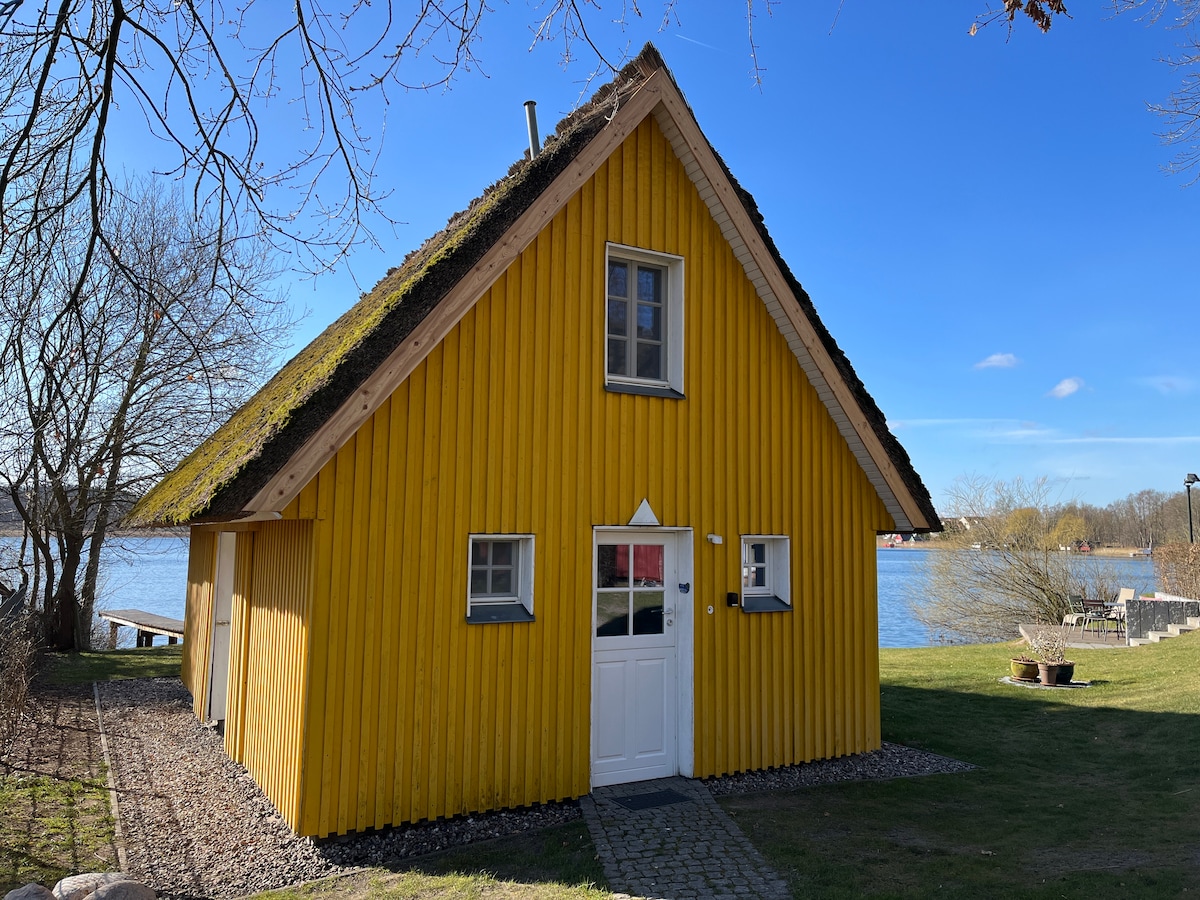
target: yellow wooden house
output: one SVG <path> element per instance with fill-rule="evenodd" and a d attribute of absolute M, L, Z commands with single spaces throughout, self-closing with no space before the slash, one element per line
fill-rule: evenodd
<path fill-rule="evenodd" d="M 519 164 L 284 367 L 260 393 L 137 505 L 131 523 L 191 524 L 183 677 L 200 718 L 224 720 L 225 749 L 245 766 L 297 833 L 317 836 L 576 797 L 596 786 L 673 775 L 706 777 L 868 751 L 880 746 L 875 534 L 940 529 L 928 492 L 768 235 L 756 207 L 713 150 L 657 52 L 650 46 L 557 131 L 540 154 Z"/>

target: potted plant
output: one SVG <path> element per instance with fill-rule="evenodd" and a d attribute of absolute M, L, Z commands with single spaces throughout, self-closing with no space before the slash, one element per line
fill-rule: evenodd
<path fill-rule="evenodd" d="M 1031 682 L 1036 681 L 1039 673 L 1038 661 L 1024 654 L 1021 654 L 1010 659 L 1010 669 L 1012 678 L 1016 680 Z"/>
<path fill-rule="evenodd" d="M 1039 627 L 1029 641 L 1030 651 L 1038 660 L 1039 676 L 1042 684 L 1049 686 L 1070 684 L 1073 679 L 1074 663 L 1065 658 L 1065 640 L 1062 628 Z"/>

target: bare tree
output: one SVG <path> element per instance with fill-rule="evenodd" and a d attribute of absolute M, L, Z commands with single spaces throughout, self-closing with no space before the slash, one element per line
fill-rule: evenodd
<path fill-rule="evenodd" d="M 1178 37 L 1175 52 L 1163 56 L 1161 60 L 1179 72 L 1180 85 L 1164 103 L 1150 104 L 1150 109 L 1161 116 L 1167 125 L 1159 135 L 1165 143 L 1177 148 L 1176 157 L 1166 168 L 1173 173 L 1196 172 L 1189 185 L 1200 181 L 1200 27 L 1200 0 L 1109 0 L 1108 6 L 1114 13 L 1138 15 L 1149 25 L 1160 27 Z M 1002 21 L 1011 29 L 1017 20 L 1028 20 L 1044 33 L 1050 31 L 1054 22 L 1062 18 L 1070 18 L 1064 0 L 1004 0 L 997 6 L 987 5 L 972 24 L 968 32 L 974 36 L 982 26 Z"/>
<path fill-rule="evenodd" d="M 142 183 L 107 209 L 102 227 L 112 238 L 96 247 L 86 201 L 47 222 L 44 247 L 28 259 L 11 251 L 0 260 L 0 327 L 8 337 L 0 361 L 0 488 L 10 495 L 23 525 L 21 579 L 29 583 L 32 603 L 41 612 L 50 644 L 62 649 L 89 646 L 103 546 L 112 526 L 131 501 L 225 419 L 257 385 L 289 322 L 286 307 L 264 290 L 273 275 L 262 245 L 243 239 L 232 241 L 217 222 L 189 215 L 185 200 L 153 183 Z M 80 291 L 77 274 L 89 256 L 88 275 Z"/>
<path fill-rule="evenodd" d="M 918 618 L 935 634 L 946 640 L 984 641 L 1014 638 L 1020 623 L 1061 623 L 1070 595 L 1116 597 L 1115 578 L 1103 563 L 1073 553 L 1059 541 L 1078 530 L 1082 521 L 1076 514 L 1061 514 L 1048 479 L 1006 481 L 964 476 L 949 491 L 952 515 L 971 524 L 945 536 L 946 551 L 933 554 L 929 582 L 909 600 Z"/>
<path fill-rule="evenodd" d="M 484 23 L 496 14 L 488 4 L 469 0 L 327 4 L 322 0 L 298 0 L 288 5 L 252 0 L 236 5 L 185 0 L 0 0 L 0 243 L 27 257 L 41 251 L 45 223 L 81 205 L 91 226 L 63 301 L 75 304 L 88 289 L 91 266 L 99 253 L 114 254 L 114 236 L 105 229 L 108 205 L 119 201 L 120 166 L 109 157 L 114 140 L 136 141 L 155 173 L 186 184 L 191 204 L 227 238 L 263 234 L 305 271 L 320 272 L 360 243 L 375 243 L 371 228 L 391 221 L 374 173 L 382 152 L 389 92 L 438 87 L 482 64 L 476 53 Z M 606 50 L 592 37 L 591 22 L 642 16 L 637 3 L 549 0 L 530 19 L 530 42 L 560 43 L 565 64 L 579 45 L 597 70 L 616 71 L 629 48 Z M 756 2 L 747 0 L 746 15 L 752 57 Z M 675 21 L 675 0 L 664 0 L 663 27 Z M 290 148 L 291 156 L 278 164 L 266 145 Z M 286 121 L 284 141 L 274 135 Z M 772 0 L 758 0 L 769 14 Z"/>

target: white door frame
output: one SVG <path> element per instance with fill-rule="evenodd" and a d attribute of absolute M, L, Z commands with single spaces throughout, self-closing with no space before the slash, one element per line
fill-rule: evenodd
<path fill-rule="evenodd" d="M 675 737 L 676 771 L 687 778 L 694 775 L 694 639 L 696 594 L 693 575 L 693 530 L 689 527 L 594 526 L 591 571 L 592 589 L 590 593 L 591 617 L 589 679 L 595 678 L 595 599 L 598 544 L 628 535 L 656 537 L 667 543 L 673 538 L 677 578 L 675 610 L 676 664 L 675 693 Z M 589 734 L 594 735 L 597 714 L 595 685 L 591 683 L 590 723 Z M 592 771 L 593 741 L 589 737 L 589 785 L 596 786 Z"/>
<path fill-rule="evenodd" d="M 226 715 L 231 636 L 232 602 L 237 536 L 235 532 L 218 532 L 214 565 L 213 592 L 208 680 L 209 686 L 206 719 L 210 721 L 223 721 Z"/>

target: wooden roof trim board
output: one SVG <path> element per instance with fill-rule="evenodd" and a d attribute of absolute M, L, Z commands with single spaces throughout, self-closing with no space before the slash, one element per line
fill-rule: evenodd
<path fill-rule="evenodd" d="M 503 272 L 659 102 L 664 84 L 670 84 L 669 75 L 659 69 L 625 100 L 614 117 L 520 217 L 501 239 L 494 244 L 433 311 L 404 339 L 388 357 L 246 505 L 245 509 L 252 517 L 282 511 L 325 464 L 453 328 Z"/>
<path fill-rule="evenodd" d="M 778 301 L 792 292 L 760 236 L 678 89 L 673 84 L 654 113 L 660 126 L 692 178 L 743 268 L 763 299 L 792 350 L 900 530 L 931 527 L 874 430 L 815 329 L 797 304 Z"/>

